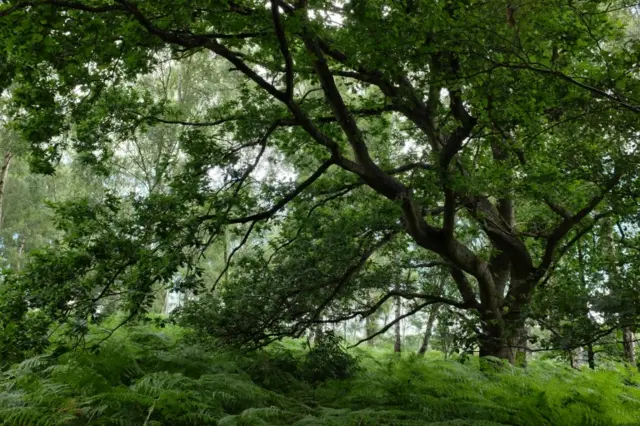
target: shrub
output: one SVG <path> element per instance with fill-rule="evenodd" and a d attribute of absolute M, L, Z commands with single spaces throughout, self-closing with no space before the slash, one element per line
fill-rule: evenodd
<path fill-rule="evenodd" d="M 354 375 L 359 369 L 358 359 L 343 348 L 342 343 L 342 338 L 336 335 L 331 330 L 320 334 L 316 340 L 315 344 L 306 355 L 302 365 L 302 378 L 312 383 L 317 383 L 332 379 L 345 379 Z"/>

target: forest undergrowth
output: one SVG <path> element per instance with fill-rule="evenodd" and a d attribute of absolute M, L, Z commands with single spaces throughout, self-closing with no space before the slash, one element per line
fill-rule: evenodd
<path fill-rule="evenodd" d="M 176 327 L 157 328 L 146 325 L 122 329 L 101 345 L 98 351 L 72 351 L 56 356 L 48 354 L 33 357 L 4 371 L 0 377 L 0 424 L 15 426 L 56 425 L 298 425 L 582 425 L 640 425 L 640 375 L 621 365 L 579 371 L 552 361 L 533 361 L 525 370 L 504 365 L 480 369 L 477 358 L 444 361 L 435 351 L 422 358 L 409 354 L 398 356 L 360 349 L 346 353 L 331 335 L 309 351 L 300 340 L 273 344 L 264 351 L 242 353 L 193 342 L 184 330 Z"/>

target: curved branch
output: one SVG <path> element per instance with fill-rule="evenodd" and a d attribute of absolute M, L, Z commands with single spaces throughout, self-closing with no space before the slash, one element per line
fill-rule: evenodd
<path fill-rule="evenodd" d="M 571 84 L 588 91 L 593 94 L 607 99 L 622 107 L 635 113 L 640 113 L 640 105 L 634 105 L 630 104 L 617 95 L 608 93 L 607 91 L 581 82 L 572 77 L 565 74 L 559 71 L 549 69 L 539 68 L 526 64 L 499 63 L 488 59 L 497 67 L 526 70 L 537 73 L 552 76 L 568 82 Z"/>
<path fill-rule="evenodd" d="M 368 250 L 361 255 L 357 263 L 351 267 L 338 279 L 337 284 L 329 296 L 325 298 L 325 299 L 315 311 L 312 317 L 314 319 L 318 318 L 322 313 L 322 312 L 334 299 L 356 273 L 362 269 L 366 263 L 375 252 L 390 242 L 397 233 L 397 231 L 393 231 L 383 237 L 380 241 L 375 244 Z"/>
<path fill-rule="evenodd" d="M 215 281 L 212 287 L 213 292 L 217 286 L 219 282 L 229 269 L 231 262 L 236 253 L 245 245 L 257 222 L 258 221 L 253 221 L 249 227 L 239 245 L 234 248 L 225 261 L 225 265 L 223 269 Z"/>
<path fill-rule="evenodd" d="M 271 217 L 294 199 L 307 188 L 313 184 L 318 178 L 324 174 L 329 167 L 336 162 L 332 159 L 331 159 L 324 162 L 315 172 L 292 191 L 286 195 L 271 208 L 262 212 L 243 217 L 231 218 L 223 222 L 227 224 L 239 224 L 263 220 Z M 214 215 L 207 215 L 200 218 L 203 220 L 215 219 L 218 217 Z"/>

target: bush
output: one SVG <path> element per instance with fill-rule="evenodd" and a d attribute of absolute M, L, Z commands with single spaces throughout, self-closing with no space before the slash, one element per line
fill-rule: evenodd
<path fill-rule="evenodd" d="M 342 339 L 331 330 L 320 334 L 316 340 L 315 344 L 306 355 L 302 365 L 302 378 L 312 383 L 318 383 L 333 379 L 346 379 L 352 376 L 360 369 L 358 359 L 349 353 L 342 347 Z"/>

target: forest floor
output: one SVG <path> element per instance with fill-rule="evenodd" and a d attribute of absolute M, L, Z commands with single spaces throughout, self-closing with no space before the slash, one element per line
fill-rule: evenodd
<path fill-rule="evenodd" d="M 193 341 L 185 331 L 176 327 L 135 326 L 122 329 L 103 344 L 97 352 L 72 351 L 55 358 L 46 354 L 30 358 L 0 375 L 0 425 L 23 426 L 50 425 L 298 425 L 582 425 L 640 425 L 640 374 L 624 366 L 615 364 L 579 371 L 552 361 L 532 361 L 525 370 L 508 366 L 479 369 L 477 357 L 464 363 L 454 360 L 444 361 L 439 353 L 428 353 L 424 359 L 408 353 L 399 356 L 379 351 L 355 350 L 348 356 L 331 346 L 315 351 L 305 350 L 300 342 L 279 343 L 259 352 L 243 353 L 217 349 Z"/>

